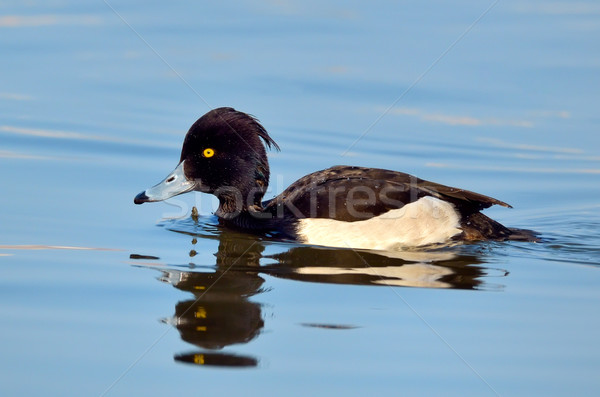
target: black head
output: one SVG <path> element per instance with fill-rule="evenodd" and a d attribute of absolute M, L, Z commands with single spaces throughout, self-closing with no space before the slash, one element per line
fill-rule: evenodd
<path fill-rule="evenodd" d="M 161 183 L 137 196 L 134 202 L 138 204 L 149 201 L 159 201 L 192 190 L 215 194 L 221 200 L 221 207 L 232 204 L 231 199 L 236 200 L 236 209 L 241 209 L 239 206 L 241 197 L 243 207 L 255 205 L 259 206 L 269 183 L 269 169 L 265 146 L 279 148 L 264 128 L 254 117 L 231 108 L 217 108 L 205 114 L 192 125 L 185 138 L 178 167 Z"/>

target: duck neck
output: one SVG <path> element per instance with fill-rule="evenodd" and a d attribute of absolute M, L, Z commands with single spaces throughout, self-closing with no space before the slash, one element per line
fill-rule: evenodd
<path fill-rule="evenodd" d="M 257 161 L 254 171 L 250 171 L 245 179 L 247 181 L 242 188 L 232 186 L 220 188 L 214 193 L 219 199 L 219 207 L 215 213 L 220 218 L 225 221 L 236 225 L 243 228 L 264 228 L 264 221 L 268 214 L 263 214 L 262 200 L 267 189 L 269 180 L 269 167 L 266 161 Z"/>
<path fill-rule="evenodd" d="M 217 196 L 219 199 L 219 207 L 215 213 L 219 218 L 227 223 L 246 229 L 262 229 L 266 227 L 265 219 L 270 219 L 270 215 L 263 212 L 263 208 L 261 203 L 264 193 L 260 187 L 254 187 L 246 192 L 242 192 L 236 189 L 232 189 L 226 192 L 222 192 Z"/>
<path fill-rule="evenodd" d="M 221 222 L 229 226 L 233 226 L 241 229 L 250 230 L 269 230 L 271 215 L 262 211 L 262 207 L 258 206 L 245 206 L 242 210 L 230 211 L 231 208 L 228 203 L 221 204 L 215 213 Z"/>

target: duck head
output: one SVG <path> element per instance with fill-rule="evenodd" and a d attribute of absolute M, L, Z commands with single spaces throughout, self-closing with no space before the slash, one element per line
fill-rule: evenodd
<path fill-rule="evenodd" d="M 263 127 L 254 117 L 231 108 L 217 108 L 205 114 L 192 125 L 184 140 L 179 164 L 162 182 L 138 194 L 134 200 L 135 204 L 165 200 L 171 197 L 194 190 L 216 195 L 220 202 L 219 212 L 231 212 L 234 205 L 237 211 L 253 206 L 259 207 L 268 185 L 270 172 L 265 147 L 280 149 Z"/>

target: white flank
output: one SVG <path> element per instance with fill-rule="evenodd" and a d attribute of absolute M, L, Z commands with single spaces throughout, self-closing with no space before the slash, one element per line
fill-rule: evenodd
<path fill-rule="evenodd" d="M 310 244 L 335 247 L 349 247 L 363 249 L 390 250 L 444 243 L 454 236 L 460 233 L 459 215 L 452 204 L 433 197 L 423 197 L 415 202 L 408 204 L 403 207 L 363 221 L 347 222 L 321 218 L 308 218 L 299 220 L 298 238 L 303 242 Z"/>

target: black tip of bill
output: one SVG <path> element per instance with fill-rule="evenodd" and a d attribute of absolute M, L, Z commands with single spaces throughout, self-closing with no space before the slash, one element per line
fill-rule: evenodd
<path fill-rule="evenodd" d="M 146 192 L 144 191 L 140 193 L 134 198 L 134 203 L 138 205 L 149 201 L 149 197 L 145 194 Z"/>

